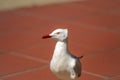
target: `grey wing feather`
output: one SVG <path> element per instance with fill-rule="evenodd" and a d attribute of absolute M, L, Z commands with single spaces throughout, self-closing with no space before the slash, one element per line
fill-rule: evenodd
<path fill-rule="evenodd" d="M 76 63 L 74 69 L 77 76 L 78 77 L 80 77 L 81 73 L 81 66 L 82 68 L 81 63 L 78 58 L 77 60 L 76 58 Z"/>

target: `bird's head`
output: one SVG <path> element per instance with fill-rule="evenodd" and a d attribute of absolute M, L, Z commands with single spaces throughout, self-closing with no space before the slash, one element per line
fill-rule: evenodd
<path fill-rule="evenodd" d="M 68 30 L 66 29 L 57 29 L 55 30 L 51 33 L 48 35 L 41 37 L 44 39 L 49 38 L 53 38 L 57 40 L 58 41 L 63 41 L 67 39 L 68 37 Z"/>

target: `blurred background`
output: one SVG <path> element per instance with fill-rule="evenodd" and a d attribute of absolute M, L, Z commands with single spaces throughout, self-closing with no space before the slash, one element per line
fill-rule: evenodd
<path fill-rule="evenodd" d="M 35 5 L 46 5 L 46 4 L 54 4 L 54 3 L 69 2 L 74 0 L 0 0 L 0 10 L 6 10 L 6 9 L 15 9 L 15 8 L 20 8 L 20 7 L 30 7 L 30 6 L 35 6 Z M 74 1 L 75 1 L 75 0 Z"/>
<path fill-rule="evenodd" d="M 52 32 L 54 29 L 61 28 L 68 28 L 69 32 L 69 49 L 71 53 L 77 56 L 85 56 L 81 59 L 82 67 L 82 76 L 77 80 L 120 80 L 120 0 L 0 0 L 0 80 L 58 80 L 54 74 L 50 71 L 49 67 L 49 63 L 52 57 L 54 48 L 56 42 L 52 39 L 47 39 L 45 40 L 41 39 L 41 37 Z"/>

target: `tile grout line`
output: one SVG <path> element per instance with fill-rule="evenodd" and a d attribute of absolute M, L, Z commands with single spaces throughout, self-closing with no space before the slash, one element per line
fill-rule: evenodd
<path fill-rule="evenodd" d="M 23 12 L 21 11 L 21 12 L 18 12 L 14 14 L 18 14 L 21 15 L 21 12 L 22 12 L 22 15 L 23 13 L 26 13 L 27 16 L 32 16 L 34 14 L 34 16 L 38 18 L 39 17 L 39 15 L 32 13 L 31 14 L 27 12 Z M 89 14 L 90 17 L 91 15 L 100 14 L 100 13 L 105 13 L 106 14 L 107 12 L 106 11 L 101 11 L 102 10 L 98 11 L 96 13 L 94 13 L 93 14 L 91 13 L 91 14 Z M 44 16 L 43 19 L 46 17 L 46 19 L 48 19 L 52 17 L 49 15 L 46 17 L 46 15 L 43 15 Z M 87 7 L 89 9 L 89 7 L 88 6 L 84 6 L 82 5 L 83 7 Z M 84 17 L 88 16 L 88 15 L 84 15 Z M 56 17 L 60 19 L 60 17 Z M 56 21 L 56 19 L 54 21 Z M 30 15 L 27 14 L 30 14 Z M 65 21 L 66 21 L 66 18 Z M 48 17 L 50 17 L 48 18 Z M 113 9 L 112 9 L 113 10 Z M 109 10 L 110 11 L 110 10 Z M 19 13 L 20 13 L 20 14 Z M 111 14 L 112 15 L 112 14 Z M 82 16 L 83 17 L 83 16 Z"/>
<path fill-rule="evenodd" d="M 94 76 L 101 78 L 105 80 L 109 80 L 110 78 L 102 75 L 90 72 L 83 70 L 82 72 L 86 74 L 88 74 Z"/>
<path fill-rule="evenodd" d="M 39 18 L 39 15 L 36 14 L 33 14 L 33 13 L 23 12 L 21 11 L 21 12 L 16 12 L 15 14 L 17 14 L 17 15 L 21 15 L 21 16 L 33 16 L 33 17 Z M 110 29 L 108 30 L 107 28 L 98 28 L 98 29 L 96 29 L 96 27 L 95 26 L 92 26 L 92 27 L 86 27 L 86 28 L 91 28 L 96 30 L 101 30 L 101 31 L 112 31 L 112 32 L 116 32 L 114 30 Z M 58 17 L 59 19 L 56 20 L 55 18 L 54 21 L 59 22 L 59 21 L 62 21 L 62 22 L 65 21 L 65 22 L 69 22 L 73 24 L 77 24 L 78 22 L 71 21 L 67 19 L 61 20 L 62 18 Z M 43 16 L 45 16 L 45 17 L 43 17 L 43 19 L 51 19 L 52 18 L 51 16 L 47 15 L 46 16 L 44 15 Z M 92 16 L 92 15 L 96 15 L 96 13 L 93 14 L 92 13 L 88 15 L 86 15 L 84 16 L 85 18 L 86 16 Z M 82 25 L 86 25 L 84 23 L 81 23 Z M 23 15 L 23 14 L 26 14 L 26 15 Z M 40 18 L 42 18 L 40 17 Z M 97 13 L 98 14 L 98 13 Z M 22 15 L 21 14 L 22 14 Z M 47 16 L 47 17 L 46 16 Z M 83 17 L 83 16 L 82 16 Z M 118 33 L 118 32 L 117 32 Z"/>
<path fill-rule="evenodd" d="M 48 62 L 47 60 L 38 58 L 31 56 L 19 53 L 12 51 L 9 53 L 15 56 L 19 56 L 22 57 L 33 60 L 42 62 L 47 63 L 49 64 L 49 60 Z M 96 56 L 96 55 L 107 54 L 107 52 L 111 52 L 115 50 L 120 50 L 120 46 L 119 48 L 115 48 L 110 50 L 102 51 L 97 53 L 93 53 L 89 55 L 88 54 L 85 58 Z M 33 46 L 32 45 L 32 47 L 33 47 Z"/>
<path fill-rule="evenodd" d="M 86 28 L 95 30 L 100 31 L 112 32 L 116 33 L 120 33 L 119 31 L 116 31 L 111 29 L 98 27 L 94 26 L 90 26 L 88 23 L 87 25 L 84 23 L 79 23 L 84 26 L 79 26 L 82 27 Z M 74 25 L 78 25 L 79 22 L 77 21 L 69 21 L 71 20 L 67 21 L 67 20 L 63 22 L 65 22 L 70 23 Z M 90 27 L 88 27 L 88 26 L 89 26 Z M 86 27 L 86 26 L 87 26 L 87 27 Z"/>
<path fill-rule="evenodd" d="M 21 49 L 26 49 L 26 48 L 29 48 L 29 46 L 24 47 L 20 48 L 20 51 Z M 34 47 L 34 46 L 39 46 L 40 43 L 37 43 L 37 44 L 32 45 Z M 110 50 L 104 51 L 104 50 L 102 52 L 108 52 Z M 13 50 L 13 53 L 14 51 L 19 50 L 19 49 L 15 49 L 15 50 Z M 82 46 L 82 48 L 87 48 L 88 46 L 87 47 L 84 47 Z M 31 48 L 31 45 L 30 48 Z M 28 34 L 28 33 L 27 33 Z M 37 36 L 36 37 L 37 37 Z M 94 48 L 93 49 L 94 49 Z M 101 52 L 100 53 L 101 53 Z"/>
<path fill-rule="evenodd" d="M 83 71 L 83 73 L 91 75 L 102 78 L 105 80 L 112 80 L 110 78 L 97 74 L 85 71 Z M 114 50 L 113 48 L 112 52 Z M 119 49 L 120 49 L 120 48 L 116 48 Z M 89 57 L 88 55 L 87 57 Z M 15 54 L 15 53 L 14 52 L 14 54 Z M 119 75 L 118 76 L 119 78 Z"/>
<path fill-rule="evenodd" d="M 28 46 L 20 48 L 20 49 L 26 49 Z M 24 32 L 24 33 L 27 33 L 28 36 L 29 32 Z M 36 37 L 39 37 L 37 35 L 35 35 Z M 83 48 L 87 48 L 88 46 L 87 47 L 83 47 Z M 16 50 L 19 50 L 19 49 L 16 49 L 15 52 Z M 37 45 L 40 45 L 37 43 Z M 103 53 L 104 51 L 102 51 Z M 35 45 L 36 46 L 36 44 Z M 95 49 L 93 48 L 93 49 Z M 34 36 L 34 35 L 33 35 Z M 105 52 L 106 52 L 106 51 Z"/>
<path fill-rule="evenodd" d="M 115 50 L 120 50 L 120 47 L 115 47 L 117 48 L 113 48 L 108 50 L 100 50 L 97 52 L 88 52 L 90 53 L 86 56 L 89 57 L 102 54 L 108 54 L 108 52 L 111 52 Z M 89 49 L 87 48 L 91 46 L 86 46 L 88 47 L 81 45 L 83 46 L 80 46 L 76 44 L 76 47 L 80 47 L 85 49 Z M 94 48 L 95 47 L 91 48 L 94 49 Z M 97 48 L 97 50 L 98 50 L 98 49 Z"/>
<path fill-rule="evenodd" d="M 120 48 L 115 48 L 111 50 L 102 51 L 97 53 L 93 53 L 86 56 L 86 58 L 93 56 L 105 54 L 111 54 L 107 52 L 111 52 L 115 50 L 120 50 Z"/>
<path fill-rule="evenodd" d="M 119 11 L 120 12 L 119 8 L 117 8 L 117 9 L 109 11 L 110 14 L 111 12 L 111 14 L 120 16 L 120 14 L 114 13 L 115 11 Z"/>
<path fill-rule="evenodd" d="M 27 58 L 27 59 L 35 60 L 35 61 L 43 62 L 49 64 L 49 61 L 44 59 L 41 59 L 36 57 L 30 56 L 29 55 L 21 54 L 21 53 L 15 52 L 15 50 L 14 51 L 10 51 L 10 53 L 8 53 L 15 56 L 19 56 L 19 57 Z M 119 48 L 115 48 L 111 50 L 102 51 L 97 53 L 92 53 L 92 54 L 85 56 L 85 58 L 89 58 L 89 57 L 92 57 L 97 55 L 100 55 L 100 54 L 107 54 L 107 52 L 111 52 L 115 50 L 120 50 L 120 47 Z M 35 47 L 36 45 L 31 47 Z M 37 45 L 38 46 L 38 45 Z M 30 48 L 30 47 L 29 48 Z M 26 48 L 25 48 L 26 49 Z M 9 51 L 8 52 L 9 52 Z"/>
<path fill-rule="evenodd" d="M 34 71 L 40 70 L 43 69 L 48 68 L 48 65 L 44 65 L 46 66 L 34 67 L 36 68 L 27 69 L 25 70 L 12 73 L 9 73 L 2 76 L 0 76 L 0 79 L 4 79 L 10 77 L 19 75 L 27 73 Z"/>
<path fill-rule="evenodd" d="M 83 7 L 87 9 L 88 10 L 96 9 L 95 10 L 98 14 L 98 12 L 101 13 L 106 13 L 104 14 L 108 13 L 106 14 L 116 15 L 111 12 L 115 9 L 111 9 L 108 11 L 107 11 L 100 9 L 98 11 L 98 8 L 94 8 L 89 6 L 83 5 L 79 6 L 82 7 Z M 28 13 L 24 11 L 21 11 L 16 13 L 24 12 L 22 13 L 27 13 L 28 16 Z M 48 16 L 46 15 L 41 15 L 45 17 Z M 50 17 L 54 15 L 47 15 L 49 16 Z M 91 15 L 93 14 L 94 15 L 93 13 L 88 14 Z M 117 11 L 119 9 L 117 8 L 116 8 Z M 64 7 L 68 7 L 68 8 L 70 7 L 66 6 Z M 30 11 L 29 13 L 31 13 Z M 85 14 L 84 16 L 86 16 Z M 59 16 L 58 18 L 60 18 Z M 77 5 L 78 5 L 78 4 L 77 3 Z M 63 7 L 63 6 L 62 5 L 62 7 Z M 34 14 L 34 13 L 33 12 L 33 14 Z M 119 16 L 119 15 L 118 14 L 118 16 Z"/>
<path fill-rule="evenodd" d="M 115 79 L 120 77 L 120 74 L 115 76 L 110 78 L 110 80 L 115 80 Z"/>
<path fill-rule="evenodd" d="M 42 59 L 31 56 L 27 55 L 14 52 L 10 52 L 9 54 L 16 56 L 21 57 L 32 60 L 45 63 L 49 64 L 49 61 L 47 60 Z"/>
<path fill-rule="evenodd" d="M 7 52 L 12 52 L 10 53 L 16 52 L 16 51 L 25 49 L 34 48 L 40 46 L 41 46 L 41 45 L 40 41 L 39 43 L 34 44 L 23 47 L 17 49 L 13 49 L 13 50 Z M 44 45 L 42 43 L 42 47 L 43 46 L 47 44 L 48 43 L 44 43 Z"/>
<path fill-rule="evenodd" d="M 19 11 L 21 12 L 16 12 L 12 14 L 14 14 L 22 16 L 31 16 L 38 18 L 39 16 L 39 15 L 31 13 L 25 12 Z M 98 28 L 97 30 L 100 29 L 98 30 L 107 31 L 105 30 L 109 31 L 116 32 L 110 29 L 109 30 L 105 28 Z M 68 20 L 69 19 L 64 19 L 65 22 L 70 22 L 71 23 L 72 22 L 72 24 L 77 24 L 79 22 L 75 22 Z M 46 17 L 46 19 L 52 18 L 52 17 L 48 15 L 47 17 L 45 15 L 42 16 L 45 16 L 45 17 L 43 17 L 44 20 L 45 18 Z M 56 20 L 55 18 L 56 23 L 57 22 L 61 21 L 61 19 L 60 17 L 57 21 Z M 94 25 L 93 27 L 91 28 L 96 30 L 96 28 Z M 84 23 L 81 25 L 86 25 Z M 88 15 L 91 16 L 91 14 Z M 89 28 L 91 27 L 86 27 Z M 92 15 L 94 15 L 93 13 Z M 23 15 L 23 14 L 24 14 L 25 15 Z M 40 18 L 41 18 L 41 17 L 40 16 Z M 63 21 L 63 20 L 62 19 L 62 21 Z"/>
<path fill-rule="evenodd" d="M 30 16 L 30 17 L 35 17 L 35 18 L 42 18 L 42 19 L 53 19 L 52 15 L 44 15 L 43 14 L 40 16 L 41 15 L 36 14 L 29 11 L 26 12 L 26 11 L 19 11 L 19 12 L 14 12 L 13 14 L 19 15 L 19 16 Z M 91 16 L 92 15 L 95 15 L 91 13 L 91 14 L 89 14 Z M 61 17 L 56 17 L 58 18 L 61 19 Z M 85 17 L 86 15 L 84 15 Z M 56 21 L 56 19 L 54 21 Z M 84 6 L 83 6 L 84 7 Z M 96 14 L 96 13 L 95 14 Z M 88 15 L 87 16 L 88 16 Z M 41 16 L 42 16 L 42 17 Z M 83 16 L 82 17 L 83 17 Z M 58 19 L 57 20 L 58 20 Z M 66 19 L 65 19 L 66 20 Z M 58 22 L 58 21 L 57 22 Z"/>
<path fill-rule="evenodd" d="M 98 11 L 98 12 L 105 13 L 106 14 L 107 13 L 108 14 L 120 16 L 120 15 L 113 13 L 114 10 L 119 10 L 119 8 L 112 8 L 107 11 L 106 10 L 93 7 L 91 6 L 83 5 L 81 6 L 86 7 L 90 9 L 94 9 Z M 98 9 L 99 9 L 100 10 L 98 10 Z"/>

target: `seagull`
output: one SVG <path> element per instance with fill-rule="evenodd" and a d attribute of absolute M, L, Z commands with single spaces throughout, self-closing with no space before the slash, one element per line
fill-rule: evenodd
<path fill-rule="evenodd" d="M 58 29 L 54 30 L 51 34 L 41 37 L 44 39 L 49 38 L 53 38 L 57 41 L 56 44 L 52 58 L 50 62 L 50 70 L 59 78 L 57 79 L 64 80 L 77 80 L 78 76 L 79 78 L 81 74 L 81 63 L 79 59 L 80 59 L 84 56 L 77 57 L 70 53 L 70 51 L 68 49 L 68 29 Z"/>

